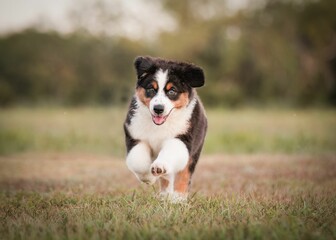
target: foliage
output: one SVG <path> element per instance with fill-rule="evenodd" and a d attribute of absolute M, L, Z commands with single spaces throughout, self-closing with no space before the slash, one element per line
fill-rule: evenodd
<path fill-rule="evenodd" d="M 24 102 L 55 101 L 65 104 L 79 104 L 91 102 L 105 103 L 109 102 L 118 103 L 127 101 L 130 94 L 131 87 L 135 84 L 130 79 L 134 79 L 133 72 L 129 70 L 132 65 L 133 57 L 139 53 L 136 47 L 126 40 L 113 41 L 107 38 L 96 38 L 89 36 L 84 36 L 78 33 L 67 36 L 62 36 L 56 33 L 40 33 L 34 30 L 27 30 L 27 31 L 9 36 L 2 39 L 0 43 L 0 51 L 2 54 L 0 66 L 1 77 L 4 87 L 1 88 L 1 103 L 6 104 L 12 101 Z"/>
<path fill-rule="evenodd" d="M 152 55 L 193 62 L 205 68 L 207 80 L 207 86 L 199 91 L 207 105 L 218 106 L 238 106 L 242 104 L 277 102 L 284 104 L 305 106 L 309 105 L 324 104 L 336 106 L 336 54 L 335 50 L 336 18 L 334 11 L 336 4 L 334 0 L 307 1 L 297 1 L 269 0 L 259 7 L 253 7 L 229 14 L 222 1 L 192 0 L 161 1 L 165 11 L 174 17 L 177 23 L 176 29 L 172 31 L 163 31 L 158 38 L 147 40 L 137 40 L 126 37 L 109 36 L 105 34 L 90 35 L 82 24 L 76 32 L 65 35 L 53 32 L 40 32 L 34 28 L 0 37 L 0 105 L 4 106 L 14 103 L 24 103 L 51 102 L 74 105 L 90 103 L 107 104 L 117 104 L 127 102 L 134 85 L 133 59 L 138 55 Z M 104 15 L 100 21 L 107 22 L 109 11 L 104 8 L 102 13 L 97 15 Z M 116 21 L 117 15 L 111 10 L 111 21 Z"/>
<path fill-rule="evenodd" d="M 335 63 L 336 59 L 335 44 L 335 28 L 336 18 L 333 11 L 336 7 L 335 2 L 331 0 L 294 2 L 277 0 L 273 1 L 265 1 L 265 6 L 259 9 L 239 12 L 232 16 L 226 16 L 226 10 L 221 1 L 181 1 L 185 3 L 175 4 L 177 1 L 166 1 L 168 6 L 174 13 L 180 21 L 180 27 L 177 31 L 164 36 L 161 47 L 168 50 L 165 54 L 171 57 L 177 56 L 181 58 L 194 59 L 206 68 L 209 82 L 206 90 L 202 91 L 208 104 L 238 104 L 242 102 L 276 100 L 293 104 L 305 105 L 320 102 L 335 104 L 336 98 Z M 199 6 L 211 8 L 214 15 L 210 18 L 204 18 L 204 10 L 192 11 L 193 9 L 186 10 L 187 6 Z M 177 38 L 179 42 L 174 46 Z"/>

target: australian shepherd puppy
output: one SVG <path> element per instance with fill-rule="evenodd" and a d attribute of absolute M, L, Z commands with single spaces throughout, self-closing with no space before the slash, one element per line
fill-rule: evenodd
<path fill-rule="evenodd" d="M 191 181 L 191 177 L 194 171 L 202 149 L 207 129 L 207 121 L 203 107 L 195 89 L 204 85 L 204 74 L 202 69 L 196 65 L 150 57 L 137 57 L 134 63 L 137 75 L 136 91 L 131 101 L 124 126 L 126 141 L 127 155 L 126 162 L 128 167 L 140 181 L 151 185 L 159 179 L 160 183 L 161 194 L 173 201 L 186 200 Z"/>

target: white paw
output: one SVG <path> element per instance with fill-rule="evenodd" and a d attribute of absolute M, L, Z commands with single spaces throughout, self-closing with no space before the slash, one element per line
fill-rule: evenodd
<path fill-rule="evenodd" d="M 142 182 L 147 184 L 152 185 L 156 182 L 157 178 L 158 177 L 155 177 L 151 174 L 144 174 L 142 175 L 137 175 L 137 178 Z"/>
<path fill-rule="evenodd" d="M 151 166 L 150 168 L 151 172 L 154 176 L 159 176 L 168 174 L 169 170 L 167 166 L 164 162 L 156 161 L 154 161 Z"/>

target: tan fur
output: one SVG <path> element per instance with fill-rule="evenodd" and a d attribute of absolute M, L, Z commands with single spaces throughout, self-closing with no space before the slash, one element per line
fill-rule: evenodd
<path fill-rule="evenodd" d="M 175 108 L 179 109 L 187 105 L 188 105 L 189 101 L 189 97 L 187 92 L 183 93 L 182 93 L 179 98 L 178 100 L 174 101 Z"/>
<path fill-rule="evenodd" d="M 160 178 L 160 188 L 161 192 L 165 191 L 169 184 L 169 181 L 163 178 Z"/>
<path fill-rule="evenodd" d="M 166 90 L 168 91 L 173 87 L 173 83 L 169 82 L 166 86 Z"/>
<path fill-rule="evenodd" d="M 176 174 L 174 185 L 174 190 L 177 192 L 182 193 L 186 193 L 188 192 L 190 177 L 191 177 L 189 169 L 188 169 L 191 162 L 191 160 L 190 159 L 186 167 L 181 171 Z"/>
<path fill-rule="evenodd" d="M 174 184 L 174 189 L 176 192 L 183 193 L 187 193 L 188 191 L 189 186 L 190 178 L 191 177 L 189 169 L 188 170 L 190 162 L 190 159 L 186 167 L 181 171 L 176 174 Z M 167 179 L 161 178 L 160 179 L 160 188 L 161 192 L 165 191 L 169 184 L 169 182 Z"/>
<path fill-rule="evenodd" d="M 136 93 L 140 101 L 148 107 L 149 107 L 150 102 L 151 98 L 147 98 L 145 93 L 145 89 L 141 88 L 138 88 L 136 91 Z"/>
<path fill-rule="evenodd" d="M 152 84 L 153 87 L 156 91 L 158 88 L 158 83 L 155 81 L 153 81 Z"/>

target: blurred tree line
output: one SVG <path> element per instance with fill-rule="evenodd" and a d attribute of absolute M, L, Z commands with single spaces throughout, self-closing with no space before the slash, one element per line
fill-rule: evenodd
<path fill-rule="evenodd" d="M 48 31 L 39 31 L 34 28 L 0 37 L 0 105 L 4 106 L 14 104 L 47 102 L 70 105 L 78 105 L 90 103 L 107 104 L 120 104 L 128 101 L 135 85 L 135 76 L 133 68 L 133 60 L 138 55 L 151 55 L 193 62 L 203 67 L 206 74 L 206 87 L 199 90 L 205 103 L 212 106 L 238 106 L 244 104 L 260 104 L 277 103 L 302 106 L 319 105 L 336 106 L 336 0 L 307 1 L 271 0 L 264 2 L 260 0 L 258 6 L 251 6 L 231 14 L 224 6 L 222 0 L 161 0 L 163 7 L 176 21 L 176 28 L 172 31 L 162 31 L 157 38 L 142 40 L 119 36 L 111 36 L 104 34 L 89 34 L 82 25 L 69 35 Z M 103 14 L 109 14 L 105 7 Z"/>

